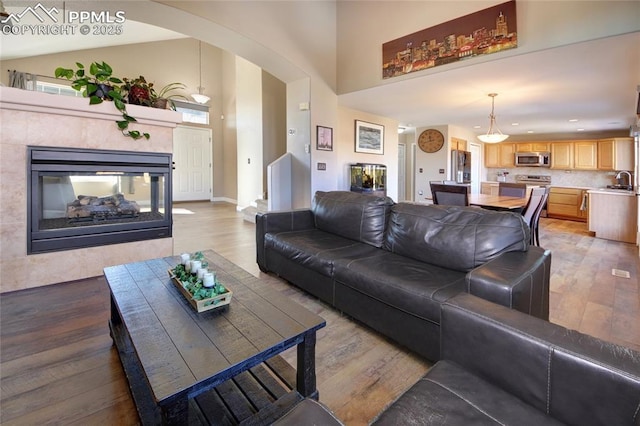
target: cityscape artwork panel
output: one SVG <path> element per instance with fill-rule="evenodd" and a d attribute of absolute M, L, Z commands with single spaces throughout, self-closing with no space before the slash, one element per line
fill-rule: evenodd
<path fill-rule="evenodd" d="M 414 33 L 383 44 L 383 79 L 390 78 L 483 55 L 490 54 L 517 47 L 517 34 L 516 1 L 512 0 Z"/>

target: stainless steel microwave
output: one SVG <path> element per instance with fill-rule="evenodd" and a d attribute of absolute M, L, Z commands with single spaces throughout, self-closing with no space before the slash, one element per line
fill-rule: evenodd
<path fill-rule="evenodd" d="M 550 152 L 516 152 L 515 155 L 515 165 L 519 167 L 550 167 Z"/>

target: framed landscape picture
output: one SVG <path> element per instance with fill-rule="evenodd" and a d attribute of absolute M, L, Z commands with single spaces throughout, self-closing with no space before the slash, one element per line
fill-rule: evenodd
<path fill-rule="evenodd" d="M 332 151 L 333 149 L 333 129 L 329 127 L 321 126 L 317 126 L 317 150 Z"/>
<path fill-rule="evenodd" d="M 357 120 L 355 120 L 355 152 L 363 153 L 380 154 L 384 154 L 384 126 Z"/>

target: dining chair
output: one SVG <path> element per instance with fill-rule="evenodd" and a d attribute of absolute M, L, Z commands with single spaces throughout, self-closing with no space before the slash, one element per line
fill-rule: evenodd
<path fill-rule="evenodd" d="M 468 195 L 469 187 L 464 185 L 457 185 L 443 184 L 430 182 L 431 191 L 434 204 L 441 205 L 469 206 L 469 200 Z"/>
<path fill-rule="evenodd" d="M 528 202 L 522 214 L 525 221 L 529 226 L 530 230 L 530 244 L 539 246 L 538 224 L 540 215 L 545 202 L 548 196 L 546 187 L 537 187 L 532 189 Z"/>
<path fill-rule="evenodd" d="M 526 196 L 527 188 L 526 184 L 499 182 L 499 191 L 498 196 L 508 196 L 524 198 Z"/>
<path fill-rule="evenodd" d="M 549 196 L 548 189 L 547 189 L 543 197 L 543 199 L 540 203 L 534 214 L 533 221 L 533 234 L 535 237 L 534 245 L 540 246 L 539 229 L 539 221 L 542 211 L 544 207 L 547 202 Z"/>

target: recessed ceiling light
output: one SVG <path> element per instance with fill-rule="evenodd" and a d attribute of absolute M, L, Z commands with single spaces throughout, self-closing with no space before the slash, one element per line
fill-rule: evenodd
<path fill-rule="evenodd" d="M 572 122 L 577 122 L 580 120 L 576 119 L 570 119 L 567 121 Z"/>
<path fill-rule="evenodd" d="M 579 128 L 576 130 L 580 132 L 586 130 L 583 128 Z"/>
<path fill-rule="evenodd" d="M 519 126 L 519 123 L 515 122 L 510 124 L 513 126 Z"/>
<path fill-rule="evenodd" d="M 475 129 L 478 129 L 482 127 L 480 125 L 476 125 L 472 127 Z"/>
<path fill-rule="evenodd" d="M 534 133 L 534 131 L 530 130 L 528 130 L 527 133 L 532 134 L 530 133 Z"/>

